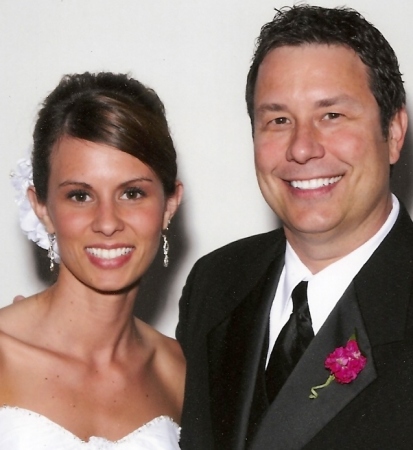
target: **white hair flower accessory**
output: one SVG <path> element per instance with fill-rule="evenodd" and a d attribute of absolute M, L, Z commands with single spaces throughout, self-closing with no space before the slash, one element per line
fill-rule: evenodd
<path fill-rule="evenodd" d="M 28 238 L 44 249 L 49 249 L 50 242 L 48 236 L 47 230 L 38 218 L 32 208 L 27 195 L 27 190 L 29 186 L 33 186 L 33 172 L 31 162 L 29 158 L 23 158 L 18 160 L 16 169 L 10 173 L 11 182 L 16 192 L 15 199 L 19 209 L 19 220 L 21 228 Z M 55 261 L 60 263 L 57 244 L 55 240 L 53 247 L 55 254 Z"/>

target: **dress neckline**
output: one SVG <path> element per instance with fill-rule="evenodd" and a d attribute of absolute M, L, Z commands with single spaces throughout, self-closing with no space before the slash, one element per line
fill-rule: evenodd
<path fill-rule="evenodd" d="M 4 405 L 0 407 L 0 415 L 2 411 L 15 412 L 19 414 L 23 414 L 27 416 L 31 416 L 36 417 L 36 419 L 65 433 L 80 443 L 86 443 L 99 441 L 111 443 L 121 443 L 144 431 L 148 428 L 164 421 L 169 422 L 175 426 L 178 431 L 180 431 L 180 426 L 169 416 L 165 415 L 157 416 L 121 438 L 113 441 L 103 437 L 95 436 L 91 436 L 88 441 L 83 440 L 62 426 L 45 416 L 34 411 L 16 406 Z"/>

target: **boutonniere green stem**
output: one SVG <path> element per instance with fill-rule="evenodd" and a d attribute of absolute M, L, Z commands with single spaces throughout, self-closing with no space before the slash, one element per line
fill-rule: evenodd
<path fill-rule="evenodd" d="M 366 357 L 362 355 L 357 342 L 355 334 L 350 337 L 345 347 L 337 347 L 333 352 L 328 355 L 325 361 L 325 368 L 330 370 L 330 374 L 325 383 L 311 388 L 310 400 L 318 397 L 318 393 L 317 390 L 327 387 L 334 380 L 341 384 L 345 384 L 349 383 L 355 379 L 365 366 L 367 361 Z"/>

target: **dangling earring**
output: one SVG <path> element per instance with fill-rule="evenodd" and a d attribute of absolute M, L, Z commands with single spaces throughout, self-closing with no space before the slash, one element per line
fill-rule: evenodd
<path fill-rule="evenodd" d="M 49 241 L 48 256 L 49 260 L 50 258 L 50 265 L 49 267 L 51 272 L 55 271 L 54 270 L 55 264 L 55 256 L 54 247 L 55 239 L 55 235 L 54 233 L 52 234 L 48 234 Z"/>
<path fill-rule="evenodd" d="M 163 233 L 162 232 L 163 244 L 163 256 L 164 254 L 163 264 L 165 268 L 168 267 L 169 263 L 169 254 L 168 256 L 169 250 L 169 244 L 167 238 L 167 236 Z"/>
<path fill-rule="evenodd" d="M 169 263 L 169 243 L 167 239 L 167 237 L 165 233 L 169 228 L 170 220 L 168 220 L 168 224 L 164 232 L 162 232 L 163 244 L 163 254 L 164 256 L 163 265 L 165 268 L 168 267 Z"/>

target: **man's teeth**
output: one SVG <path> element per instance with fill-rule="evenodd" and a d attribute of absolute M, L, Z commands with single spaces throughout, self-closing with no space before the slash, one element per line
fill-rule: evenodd
<path fill-rule="evenodd" d="M 127 254 L 132 251 L 132 247 L 125 247 L 121 248 L 112 249 L 92 248 L 86 248 L 86 251 L 92 255 L 99 258 L 106 259 L 113 259 Z"/>
<path fill-rule="evenodd" d="M 304 190 L 308 190 L 317 189 L 321 187 L 336 183 L 337 182 L 343 177 L 341 176 L 335 176 L 337 177 L 326 178 L 322 178 L 307 180 L 291 181 L 290 183 L 292 187 Z"/>

